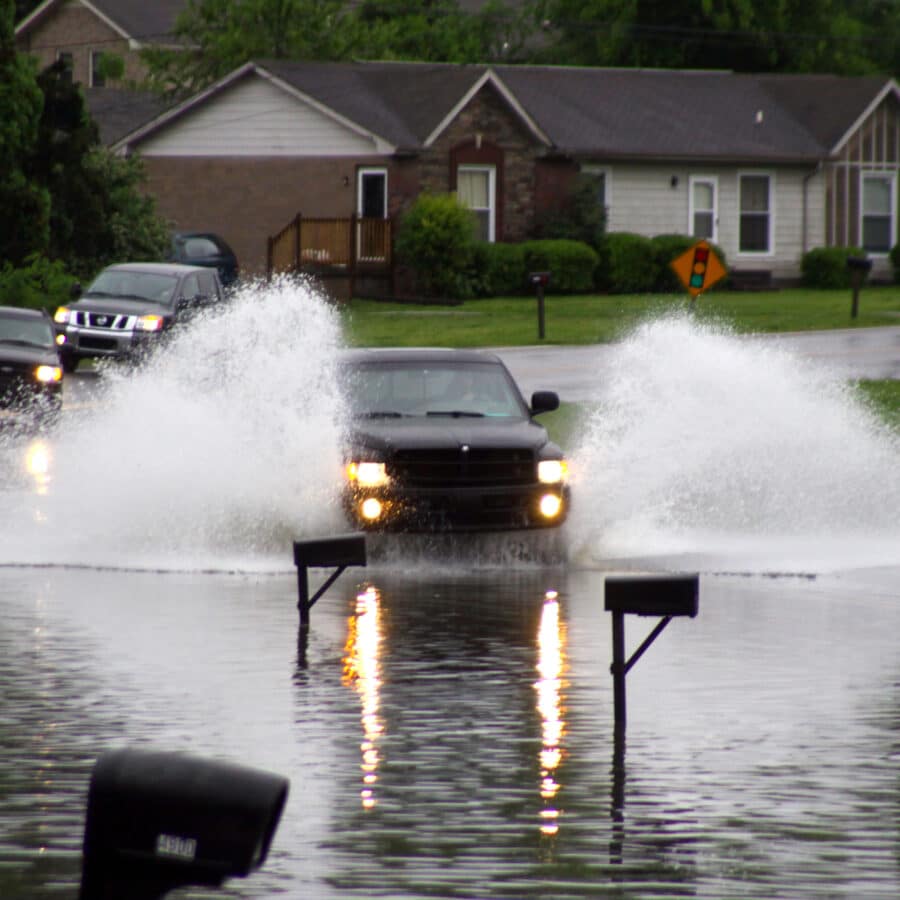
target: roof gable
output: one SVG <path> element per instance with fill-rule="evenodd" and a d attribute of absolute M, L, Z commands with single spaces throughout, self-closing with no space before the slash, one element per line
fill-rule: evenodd
<path fill-rule="evenodd" d="M 171 38 L 176 18 L 187 7 L 187 0 L 75 0 L 82 6 L 123 37 L 141 43 L 157 43 Z M 40 24 L 46 18 L 52 15 L 65 4 L 65 0 L 45 0 L 29 15 L 24 18 L 16 27 L 17 36 Z"/>

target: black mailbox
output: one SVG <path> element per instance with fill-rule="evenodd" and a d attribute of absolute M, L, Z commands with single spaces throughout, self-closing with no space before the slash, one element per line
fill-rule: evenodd
<path fill-rule="evenodd" d="M 90 784 L 84 842 L 84 862 L 80 900 L 99 900 L 126 896 L 133 900 L 153 900 L 183 885 L 220 886 L 226 877 L 245 877 L 264 863 L 287 798 L 289 783 L 284 777 L 237 765 L 159 751 L 118 750 L 105 754 L 96 762 Z"/>
<path fill-rule="evenodd" d="M 643 616 L 696 616 L 698 611 L 699 577 L 695 574 L 680 575 L 608 576 L 605 580 L 605 610 L 616 613 L 625 613 Z"/>
<path fill-rule="evenodd" d="M 294 542 L 294 562 L 296 566 L 311 567 L 333 567 L 366 566 L 366 551 L 365 536 L 361 534 L 350 534 L 322 539 Z"/>
<path fill-rule="evenodd" d="M 872 269 L 872 260 L 866 257 L 852 256 L 848 256 L 846 262 L 847 268 L 854 273 L 866 274 Z"/>
<path fill-rule="evenodd" d="M 546 287 L 550 281 L 550 271 L 541 271 L 539 272 L 533 272 L 529 274 L 529 283 L 534 286 Z"/>

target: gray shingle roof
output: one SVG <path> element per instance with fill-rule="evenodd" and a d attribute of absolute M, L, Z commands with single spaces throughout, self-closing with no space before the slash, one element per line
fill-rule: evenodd
<path fill-rule="evenodd" d="M 551 143 L 547 151 L 605 159 L 685 159 L 738 162 L 814 163 L 826 157 L 891 80 L 885 77 L 756 75 L 711 71 L 615 69 L 533 66 L 498 66 L 387 62 L 334 63 L 262 61 L 255 66 L 402 150 L 417 151 L 488 72 Z"/>
<path fill-rule="evenodd" d="M 813 161 L 826 156 L 888 82 L 884 77 L 845 78 L 834 76 L 747 75 L 720 71 L 605 69 L 533 66 L 496 66 L 493 71 L 559 151 L 579 155 L 638 158 L 694 158 L 796 162 Z M 319 64 L 265 62 L 260 64 L 288 83 L 395 144 L 409 149 L 420 145 L 487 70 L 488 66 L 402 63 Z"/>
<path fill-rule="evenodd" d="M 107 87 L 83 88 L 86 106 L 92 118 L 98 125 L 101 143 L 108 146 L 131 132 L 164 111 L 165 105 L 158 96 L 149 92 L 145 92 Z"/>

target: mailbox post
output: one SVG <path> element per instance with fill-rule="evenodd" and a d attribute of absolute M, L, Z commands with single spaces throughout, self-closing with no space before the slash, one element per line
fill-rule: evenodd
<path fill-rule="evenodd" d="M 323 539 L 293 542 L 294 562 L 298 570 L 298 604 L 301 631 L 308 631 L 310 620 L 309 610 L 348 566 L 365 566 L 367 561 L 365 539 L 364 534 L 352 534 Z M 307 570 L 309 566 L 322 567 L 335 567 L 336 570 L 311 598 L 309 594 Z"/>
<path fill-rule="evenodd" d="M 543 272 L 533 272 L 529 274 L 529 282 L 535 289 L 537 301 L 538 321 L 538 333 L 539 339 L 543 340 L 545 336 L 545 312 L 544 295 L 545 289 L 550 281 L 550 272 L 545 271 Z"/>
<path fill-rule="evenodd" d="M 614 714 L 616 730 L 623 729 L 626 721 L 625 675 L 675 616 L 695 617 L 698 609 L 699 575 L 677 575 L 610 576 L 605 579 L 605 610 L 612 612 L 612 639 L 613 661 L 611 665 L 614 694 Z M 625 614 L 663 617 L 627 662 L 625 658 Z"/>
<path fill-rule="evenodd" d="M 851 256 L 847 258 L 846 264 L 850 274 L 852 290 L 852 295 L 851 318 L 856 319 L 858 315 L 860 289 L 872 267 L 872 260 L 866 257 Z"/>

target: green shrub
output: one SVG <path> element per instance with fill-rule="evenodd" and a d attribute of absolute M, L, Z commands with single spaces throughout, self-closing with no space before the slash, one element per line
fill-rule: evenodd
<path fill-rule="evenodd" d="M 688 250 L 698 241 L 695 237 L 678 234 L 661 234 L 651 238 L 651 242 L 656 272 L 655 280 L 652 290 L 659 293 L 684 293 L 685 289 L 681 281 L 671 267 L 671 262 Z"/>
<path fill-rule="evenodd" d="M 8 262 L 0 272 L 0 305 L 47 309 L 52 313 L 59 306 L 70 302 L 75 278 L 66 271 L 61 261 L 50 261 L 41 255 L 33 254 L 25 259 L 26 266 L 14 269 Z"/>
<path fill-rule="evenodd" d="M 472 266 L 476 243 L 473 214 L 451 194 L 437 195 L 422 193 L 401 219 L 395 244 L 398 260 L 414 272 L 419 288 L 426 296 L 442 298 L 471 296 L 474 292 L 472 281 Z"/>
<path fill-rule="evenodd" d="M 603 265 L 598 267 L 595 277 L 598 288 L 613 293 L 648 293 L 653 290 L 657 280 L 657 267 L 653 243 L 648 237 L 628 232 L 615 232 L 606 234 L 602 256 Z"/>
<path fill-rule="evenodd" d="M 552 275 L 546 292 L 558 294 L 590 293 L 594 286 L 594 274 L 598 261 L 597 253 L 584 242 L 559 239 L 527 241 L 521 245 L 524 259 L 524 281 L 530 272 L 549 271 Z"/>
<path fill-rule="evenodd" d="M 847 258 L 853 256 L 865 256 L 865 251 L 856 247 L 819 247 L 806 252 L 801 260 L 802 281 L 805 287 L 824 289 L 851 287 L 850 271 L 847 266 Z"/>
<path fill-rule="evenodd" d="M 513 296 L 525 294 L 526 289 L 526 268 L 523 244 L 479 242 L 476 246 L 474 267 L 476 290 L 479 296 Z"/>
<path fill-rule="evenodd" d="M 889 254 L 890 259 L 893 269 L 894 283 L 900 283 L 900 243 L 892 247 Z"/>

